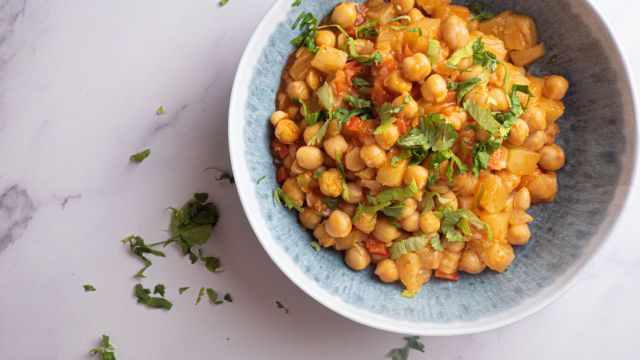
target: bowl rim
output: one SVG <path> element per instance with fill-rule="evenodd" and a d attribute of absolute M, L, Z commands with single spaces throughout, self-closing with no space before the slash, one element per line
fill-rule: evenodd
<path fill-rule="evenodd" d="M 576 284 L 601 253 L 619 224 L 619 218 L 629 209 L 629 199 L 632 187 L 637 182 L 639 169 L 638 162 L 640 130 L 636 119 L 640 111 L 632 70 L 629 62 L 613 31 L 612 27 L 597 6 L 590 0 L 578 0 L 586 5 L 601 22 L 622 64 L 625 77 L 625 84 L 629 89 L 634 121 L 634 142 L 628 151 L 633 160 L 629 174 L 629 186 L 619 185 L 615 195 L 622 199 L 620 206 L 607 214 L 602 226 L 594 236 L 601 239 L 594 250 L 592 255 L 588 257 L 561 281 L 549 284 L 547 290 L 536 295 L 533 302 L 513 307 L 522 310 L 503 317 L 496 314 L 470 322 L 458 322 L 438 324 L 432 323 L 415 323 L 392 319 L 356 307 L 331 294 L 317 284 L 290 260 L 274 241 L 268 231 L 263 231 L 256 216 L 249 216 L 252 212 L 252 201 L 259 202 L 255 197 L 255 185 L 250 180 L 248 171 L 245 165 L 244 144 L 244 111 L 247 97 L 240 96 L 247 88 L 253 75 L 254 63 L 267 45 L 264 41 L 273 34 L 273 29 L 285 19 L 290 7 L 290 0 L 276 0 L 252 33 L 238 64 L 230 97 L 228 116 L 228 139 L 231 164 L 236 182 L 236 186 L 243 209 L 255 235 L 270 258 L 289 279 L 309 296 L 329 309 L 355 322 L 374 328 L 390 332 L 428 336 L 448 336 L 472 334 L 493 330 L 518 322 L 545 308 L 557 300 Z"/>

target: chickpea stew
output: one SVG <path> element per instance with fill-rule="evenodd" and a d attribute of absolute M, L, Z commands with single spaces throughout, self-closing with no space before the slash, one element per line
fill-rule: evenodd
<path fill-rule="evenodd" d="M 563 149 L 554 143 L 559 131 L 556 122 L 564 112 L 562 100 L 568 89 L 568 81 L 562 76 L 537 77 L 527 72 L 526 67 L 545 54 L 544 44 L 539 42 L 533 18 L 508 11 L 496 15 L 474 15 L 468 7 L 451 5 L 449 0 L 370 0 L 363 4 L 342 2 L 322 22 L 313 14 L 303 12 L 293 26 L 303 33 L 291 42 L 299 47 L 285 66 L 276 100 L 276 111 L 270 119 L 275 131 L 271 146 L 280 186 L 274 194 L 278 202 L 297 211 L 300 223 L 312 232 L 319 246 L 344 252 L 344 263 L 357 272 L 375 264 L 375 274 L 385 283 L 401 282 L 405 289 L 403 296 L 412 297 L 432 278 L 457 281 L 459 271 L 476 274 L 488 269 L 503 273 L 515 258 L 512 245 L 524 245 L 531 239 L 529 206 L 554 201 L 557 193 L 556 173 L 566 163 Z"/>

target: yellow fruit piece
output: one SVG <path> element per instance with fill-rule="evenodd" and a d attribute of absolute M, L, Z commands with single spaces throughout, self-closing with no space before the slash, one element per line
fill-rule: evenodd
<path fill-rule="evenodd" d="M 541 97 L 536 100 L 536 105 L 546 111 L 546 115 L 547 125 L 551 125 L 564 114 L 565 108 L 564 104 L 560 101 Z"/>
<path fill-rule="evenodd" d="M 483 179 L 481 179 L 480 183 L 484 188 L 484 192 L 480 200 L 480 206 L 484 209 L 491 213 L 497 213 L 502 211 L 509 196 L 502 182 L 502 180 L 499 176 L 491 174 L 486 174 Z"/>
<path fill-rule="evenodd" d="M 509 150 L 507 161 L 507 170 L 514 174 L 522 176 L 527 175 L 532 175 L 536 171 L 538 162 L 540 159 L 540 154 L 521 148 L 514 147 Z"/>

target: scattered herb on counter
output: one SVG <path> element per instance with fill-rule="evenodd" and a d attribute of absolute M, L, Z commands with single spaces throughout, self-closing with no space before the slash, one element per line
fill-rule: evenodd
<path fill-rule="evenodd" d="M 88 284 L 84 284 L 86 285 L 83 285 L 84 291 L 87 292 L 95 292 L 96 290 L 96 288 L 92 285 Z"/>
<path fill-rule="evenodd" d="M 283 305 L 280 301 L 276 301 L 276 307 L 283 310 L 285 314 L 289 314 L 289 309 Z"/>
<path fill-rule="evenodd" d="M 219 172 L 219 174 L 216 178 L 217 181 L 222 182 L 226 180 L 227 181 L 231 184 L 235 184 L 235 179 L 233 175 L 229 172 L 216 167 L 211 167 L 204 169 L 207 170 L 215 170 Z"/>
<path fill-rule="evenodd" d="M 405 289 L 401 294 L 401 296 L 408 299 L 412 299 L 416 296 L 417 292 L 408 290 Z"/>
<path fill-rule="evenodd" d="M 311 241 L 310 244 L 311 247 L 317 252 L 321 251 L 321 247 L 317 241 Z"/>
<path fill-rule="evenodd" d="M 165 114 L 165 110 L 164 110 L 163 106 L 159 106 L 157 110 L 156 111 L 156 115 L 161 115 Z"/>
<path fill-rule="evenodd" d="M 265 178 L 266 180 L 266 176 L 262 176 L 257 180 L 256 185 L 260 184 L 260 182 L 262 182 Z"/>
<path fill-rule="evenodd" d="M 198 293 L 196 300 L 195 305 L 197 305 L 201 302 L 202 298 L 203 297 L 205 292 L 205 288 L 203 287 L 201 287 Z"/>
<path fill-rule="evenodd" d="M 401 348 L 396 348 L 391 350 L 387 356 L 394 360 L 408 360 L 410 348 L 425 353 L 425 346 L 421 341 L 420 337 L 416 336 L 412 336 L 410 337 L 405 337 L 404 339 L 406 342 L 405 346 Z"/>
<path fill-rule="evenodd" d="M 554 55 L 552 55 L 549 59 L 548 64 L 554 64 L 556 63 L 558 59 L 558 55 L 556 54 Z"/>
<path fill-rule="evenodd" d="M 165 294 L 166 288 L 164 284 L 158 284 L 154 287 L 153 294 L 158 294 L 163 297 L 165 296 Z"/>
<path fill-rule="evenodd" d="M 135 274 L 133 278 L 144 278 L 144 271 L 153 264 L 144 254 L 150 254 L 155 255 L 161 257 L 165 257 L 165 254 L 163 252 L 150 248 L 154 245 L 147 245 L 144 243 L 144 239 L 139 236 L 134 236 L 132 235 L 122 240 L 123 243 L 128 243 L 131 251 L 134 255 L 142 259 L 144 263 L 144 267 Z"/>
<path fill-rule="evenodd" d="M 102 346 L 91 349 L 89 352 L 90 355 L 100 354 L 103 360 L 116 360 L 115 353 L 114 354 L 115 349 L 110 342 L 110 337 L 107 335 L 102 335 Z"/>
<path fill-rule="evenodd" d="M 159 308 L 169 310 L 172 308 L 173 304 L 165 298 L 161 297 L 151 297 L 151 290 L 145 288 L 140 284 L 136 284 L 134 291 L 139 303 L 144 304 L 152 308 Z"/>
<path fill-rule="evenodd" d="M 302 0 L 296 0 L 292 3 L 291 7 L 298 7 L 300 4 L 301 6 Z"/>
<path fill-rule="evenodd" d="M 146 149 L 130 156 L 130 160 L 133 162 L 138 163 L 138 164 L 145 160 L 150 154 L 151 153 L 150 149 Z"/>
<path fill-rule="evenodd" d="M 229 302 L 233 302 L 233 300 L 230 294 L 231 293 L 226 293 L 223 298 L 225 301 Z"/>
<path fill-rule="evenodd" d="M 208 288 L 207 287 L 206 292 L 212 304 L 217 305 L 219 305 L 223 303 L 223 301 L 221 300 L 219 300 L 217 292 L 214 289 Z"/>
<path fill-rule="evenodd" d="M 211 272 L 219 272 L 223 270 L 220 267 L 221 263 L 220 259 L 214 256 L 204 256 L 201 250 L 199 249 L 198 248 L 199 259 L 205 263 L 205 267 Z"/>
<path fill-rule="evenodd" d="M 182 287 L 178 289 L 180 295 L 181 295 L 191 287 Z"/>
<path fill-rule="evenodd" d="M 221 7 L 226 5 L 227 3 L 228 5 L 229 0 L 220 0 L 219 2 L 219 6 Z"/>

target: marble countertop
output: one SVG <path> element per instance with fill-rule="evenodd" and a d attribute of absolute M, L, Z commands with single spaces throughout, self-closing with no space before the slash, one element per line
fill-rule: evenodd
<path fill-rule="evenodd" d="M 233 0 L 221 9 L 214 0 L 173 1 L 77 0 L 1 0 L 0 11 L 0 359 L 83 359 L 104 332 L 112 337 L 119 359 L 185 359 L 210 358 L 259 359 L 380 359 L 392 348 L 402 345 L 402 336 L 357 325 L 321 306 L 292 284 L 272 263 L 255 238 L 244 215 L 234 185 L 216 183 L 215 172 L 203 170 L 212 166 L 228 169 L 227 118 L 228 101 L 236 66 L 251 33 L 274 0 Z M 628 206 L 601 255 L 577 284 L 558 301 L 532 317 L 502 329 L 470 336 L 426 338 L 427 354 L 412 353 L 411 359 L 632 359 L 640 352 L 640 296 L 639 187 L 637 183 Z M 163 208 L 180 205 L 196 191 L 208 191 L 219 206 L 223 217 L 205 251 L 221 256 L 226 272 L 212 275 L 201 266 L 190 265 L 174 248 L 167 248 L 168 258 L 156 260 L 143 283 L 148 287 L 163 281 L 175 306 L 171 311 L 151 310 L 137 304 L 131 292 L 136 282 L 130 278 L 141 265 L 118 240 L 135 233 L 151 241 L 163 240 L 170 216 Z M 640 39 L 636 34 L 640 4 L 619 0 L 593 0 L 611 24 L 636 74 L 640 76 Z M 194 305 L 197 289 L 202 285 L 233 294 L 234 302 L 220 306 Z M 153 151 L 149 159 L 137 166 L 127 161 L 130 154 L 148 148 Z M 274 305 L 278 299 L 291 310 L 287 315 Z M 82 284 L 92 283 L 98 291 L 85 294 Z M 177 287 L 192 286 L 189 291 L 179 297 Z M 154 113 L 161 104 L 167 113 L 159 116 Z"/>

